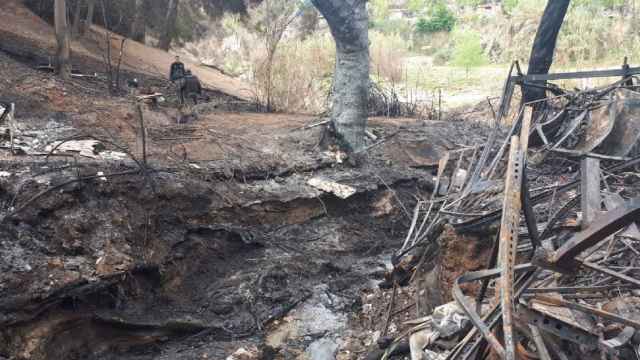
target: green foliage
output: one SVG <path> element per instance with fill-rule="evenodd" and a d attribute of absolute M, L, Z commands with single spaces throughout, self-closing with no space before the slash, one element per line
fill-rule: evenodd
<path fill-rule="evenodd" d="M 626 5 L 626 0 L 572 0 L 571 5 L 573 8 L 578 7 L 582 7 L 595 9 L 599 9 L 603 8 L 608 9 L 620 9 Z"/>
<path fill-rule="evenodd" d="M 371 4 L 372 18 L 375 23 L 381 22 L 388 18 L 390 13 L 390 5 L 389 0 L 371 0 L 370 3 Z"/>
<path fill-rule="evenodd" d="M 480 35 L 476 32 L 471 30 L 467 30 L 454 33 L 454 43 L 455 45 L 453 55 L 453 65 L 466 68 L 468 70 L 469 68 L 483 65 L 488 62 L 483 52 Z"/>
<path fill-rule="evenodd" d="M 513 11 L 518 5 L 520 1 L 521 0 L 503 0 L 502 3 L 503 10 L 508 14 L 511 14 Z"/>
<path fill-rule="evenodd" d="M 422 13 L 426 10 L 428 9 L 428 0 L 408 0 L 407 4 L 407 8 L 410 12 L 414 14 L 418 14 Z"/>
<path fill-rule="evenodd" d="M 447 31 L 448 32 L 452 30 L 456 22 L 455 16 L 444 3 L 438 3 L 432 6 L 430 17 L 426 19 L 424 18 L 419 19 L 416 25 L 416 32 L 419 34 L 425 34 L 443 31 Z"/>
<path fill-rule="evenodd" d="M 485 3 L 485 0 L 456 0 L 457 5 L 462 6 L 466 6 L 475 7 Z"/>

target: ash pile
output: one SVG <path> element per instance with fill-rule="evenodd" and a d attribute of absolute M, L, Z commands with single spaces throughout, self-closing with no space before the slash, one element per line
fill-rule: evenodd
<path fill-rule="evenodd" d="M 402 322 L 394 336 L 379 338 L 377 354 L 369 358 L 391 359 L 411 353 L 411 360 L 512 359 L 640 359 L 640 231 L 636 222 L 640 220 L 640 85 L 636 76 L 640 70 L 627 67 L 617 70 L 525 76 L 520 73 L 518 64 L 514 63 L 507 79 L 500 105 L 495 114 L 495 130 L 485 144 L 451 151 L 440 160 L 435 190 L 430 198 L 419 201 L 414 210 L 411 225 L 404 242 L 394 255 L 394 270 L 388 274 L 394 292 L 404 286 L 415 286 L 415 319 Z M 425 294 L 431 291 L 420 279 L 427 264 L 433 263 L 442 247 L 444 229 L 452 229 L 459 242 L 475 236 L 485 242 L 490 254 L 480 269 L 462 271 L 449 283 L 452 302 L 432 309 L 424 305 Z M 619 80 L 601 88 L 569 91 L 546 83 L 551 80 L 590 77 L 615 77 Z M 524 93 L 530 88 L 545 89 L 545 98 L 515 106 L 514 93 L 519 88 Z M 391 295 L 384 327 L 388 326 L 398 308 Z M 506 138 L 500 128 L 509 127 Z"/>

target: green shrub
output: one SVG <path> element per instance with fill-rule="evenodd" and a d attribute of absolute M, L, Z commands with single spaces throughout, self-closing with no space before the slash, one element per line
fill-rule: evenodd
<path fill-rule="evenodd" d="M 467 6 L 476 7 L 480 5 L 485 3 L 485 1 L 483 0 L 456 0 L 456 3 L 460 6 Z"/>
<path fill-rule="evenodd" d="M 426 19 L 424 18 L 419 19 L 416 25 L 416 32 L 419 34 L 425 34 L 443 31 L 447 31 L 448 32 L 452 30 L 456 22 L 455 15 L 450 11 L 446 5 L 442 3 L 437 3 L 431 11 L 430 17 Z"/>
<path fill-rule="evenodd" d="M 407 8 L 411 13 L 415 14 L 419 14 L 424 12 L 428 7 L 427 0 L 408 0 L 407 7 Z"/>
<path fill-rule="evenodd" d="M 455 45 L 453 55 L 453 65 L 466 68 L 468 73 L 469 68 L 483 65 L 488 62 L 483 52 L 480 35 L 476 31 L 467 30 L 465 31 L 461 31 L 454 34 L 454 41 Z"/>
<path fill-rule="evenodd" d="M 508 14 L 511 14 L 516 7 L 518 6 L 519 2 L 519 0 L 503 0 L 502 5 L 503 10 Z"/>
<path fill-rule="evenodd" d="M 453 53 L 452 48 L 450 47 L 440 47 L 433 55 L 433 60 L 435 65 L 446 65 L 449 61 L 450 63 Z"/>

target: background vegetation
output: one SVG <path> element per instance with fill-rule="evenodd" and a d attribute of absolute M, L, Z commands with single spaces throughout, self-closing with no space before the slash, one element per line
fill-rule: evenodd
<path fill-rule="evenodd" d="M 479 101 L 499 92 L 509 63 L 517 59 L 525 69 L 539 21 L 547 0 L 369 0 L 372 78 L 375 82 L 394 89 L 401 97 L 433 102 L 433 95 L 442 90 L 450 106 L 471 101 Z M 217 67 L 230 74 L 244 79 L 251 87 L 256 96 L 273 98 L 273 107 L 280 110 L 315 112 L 324 110 L 331 85 L 335 51 L 327 27 L 308 0 L 181 0 L 172 50 L 198 62 Z M 553 71 L 619 66 L 626 55 L 632 64 L 640 58 L 640 0 L 573 0 L 559 38 Z M 113 30 L 126 35 L 130 29 L 130 0 L 106 0 Z M 154 45 L 163 17 L 167 0 L 147 0 L 147 43 Z M 53 0 L 25 0 L 31 7 L 45 16 Z M 577 86 L 594 84 L 569 83 L 564 85 Z M 267 12 L 267 8 L 288 10 Z M 77 0 L 68 0 L 72 9 Z M 100 23 L 102 16 L 98 14 L 95 20 Z"/>
<path fill-rule="evenodd" d="M 433 95 L 442 89 L 452 106 L 471 101 L 480 101 L 500 90 L 507 66 L 512 60 L 519 60 L 525 69 L 531 47 L 546 0 L 370 0 L 370 32 L 373 81 L 392 87 L 404 98 L 417 97 L 424 101 L 433 101 Z M 640 5 L 633 0 L 572 0 L 572 4 L 560 34 L 554 68 L 572 70 L 599 67 L 619 66 L 627 55 L 631 62 L 640 58 Z M 278 98 L 276 105 L 286 110 L 318 112 L 322 110 L 330 87 L 334 51 L 325 26 L 313 9 L 302 12 L 307 21 L 295 21 L 283 37 L 273 65 L 273 86 Z M 214 64 L 229 72 L 257 84 L 263 82 L 265 77 L 260 64 L 265 55 L 260 34 L 245 14 L 222 16 L 216 31 L 193 42 L 186 42 L 182 51 L 204 62 Z M 566 86 L 592 85 L 571 83 Z M 265 86 L 255 85 L 258 92 Z M 248 10 L 249 19 L 254 11 Z M 298 66 L 302 62 L 310 66 Z"/>

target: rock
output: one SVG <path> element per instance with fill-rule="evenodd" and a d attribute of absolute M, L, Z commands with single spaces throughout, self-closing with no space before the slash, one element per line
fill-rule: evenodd
<path fill-rule="evenodd" d="M 334 360 L 339 346 L 337 342 L 332 339 L 328 338 L 322 338 L 310 344 L 306 351 L 310 360 Z"/>
<path fill-rule="evenodd" d="M 237 350 L 231 355 L 226 358 L 226 360 L 260 360 L 261 356 L 260 352 L 257 348 L 253 347 L 251 347 L 247 349 L 243 347 L 242 347 Z"/>
<path fill-rule="evenodd" d="M 61 258 L 57 257 L 56 258 L 52 258 L 48 261 L 48 265 L 47 263 L 49 269 L 62 269 L 64 268 L 64 264 Z"/>
<path fill-rule="evenodd" d="M 356 189 L 350 186 L 338 183 L 329 179 L 324 178 L 320 177 L 315 177 L 308 180 L 307 183 L 308 185 L 325 192 L 333 194 L 342 199 L 346 199 L 350 197 L 356 193 Z"/>
<path fill-rule="evenodd" d="M 133 265 L 133 259 L 129 256 L 112 248 L 105 255 L 101 257 L 96 260 L 96 272 L 99 276 L 103 276 L 112 275 L 112 274 L 129 270 Z"/>
<path fill-rule="evenodd" d="M 454 335 L 464 329 L 469 320 L 465 314 L 456 302 L 451 302 L 436 308 L 432 315 L 432 321 L 434 330 L 440 333 L 440 337 L 447 338 Z"/>
<path fill-rule="evenodd" d="M 381 337 L 381 331 L 379 330 L 375 330 L 377 331 L 374 331 L 371 337 L 372 342 L 371 340 L 370 344 L 377 343 L 378 341 Z"/>
<path fill-rule="evenodd" d="M 427 360 L 445 360 L 447 357 L 449 353 L 450 352 L 438 353 L 429 350 L 425 350 L 425 355 L 424 359 Z"/>
<path fill-rule="evenodd" d="M 75 140 L 71 141 L 63 142 L 58 141 L 51 144 L 45 147 L 45 151 L 49 152 L 55 149 L 55 153 L 78 153 L 82 156 L 92 158 L 97 158 L 97 154 L 104 150 L 105 148 L 103 144 L 96 140 Z"/>
<path fill-rule="evenodd" d="M 427 359 L 424 349 L 429 345 L 433 343 L 440 335 L 429 328 L 420 330 L 414 333 L 410 337 L 409 342 L 411 353 L 411 360 L 423 360 Z"/>

